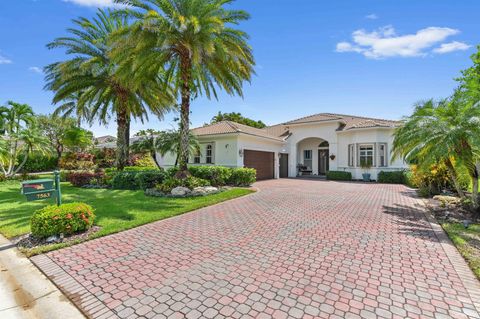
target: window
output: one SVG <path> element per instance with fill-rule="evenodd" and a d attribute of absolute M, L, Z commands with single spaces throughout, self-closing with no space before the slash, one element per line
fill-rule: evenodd
<path fill-rule="evenodd" d="M 213 146 L 212 144 L 208 144 L 206 148 L 206 163 L 208 164 L 212 164 L 213 162 Z"/>
<path fill-rule="evenodd" d="M 349 144 L 348 147 L 348 166 L 352 167 L 356 164 L 354 162 L 355 156 L 355 151 L 354 153 L 355 148 L 353 147 L 356 145 L 352 144 Z"/>
<path fill-rule="evenodd" d="M 195 153 L 194 158 L 194 164 L 200 164 L 201 162 L 201 154 L 199 150 Z"/>
<path fill-rule="evenodd" d="M 388 165 L 388 161 L 387 144 L 385 143 L 380 143 L 378 147 L 378 152 L 379 156 L 378 160 L 379 167 L 387 167 Z"/>
<path fill-rule="evenodd" d="M 371 145 L 360 145 L 359 148 L 359 166 L 366 165 L 370 166 L 374 166 L 374 146 L 370 144 Z"/>
<path fill-rule="evenodd" d="M 308 169 L 312 169 L 312 150 L 304 150 L 304 167 L 305 165 Z"/>

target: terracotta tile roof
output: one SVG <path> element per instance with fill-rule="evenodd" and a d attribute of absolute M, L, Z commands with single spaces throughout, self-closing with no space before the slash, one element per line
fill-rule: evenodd
<path fill-rule="evenodd" d="M 397 127 L 400 123 L 400 121 L 389 120 L 372 118 L 357 116 L 339 114 L 329 113 L 321 113 L 312 115 L 284 123 L 285 126 L 297 124 L 309 123 L 327 121 L 337 121 L 343 124 L 339 127 L 338 131 L 345 131 L 358 128 L 383 127 Z"/>
<path fill-rule="evenodd" d="M 213 135 L 226 134 L 241 133 L 260 137 L 267 138 L 279 141 L 283 141 L 283 139 L 278 136 L 272 135 L 268 131 L 264 129 L 260 129 L 241 124 L 235 122 L 227 121 L 223 121 L 217 123 L 193 129 L 192 130 L 192 134 L 199 136 L 204 136 Z"/>

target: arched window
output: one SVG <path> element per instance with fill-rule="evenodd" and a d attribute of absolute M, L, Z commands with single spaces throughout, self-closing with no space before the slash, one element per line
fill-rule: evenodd
<path fill-rule="evenodd" d="M 206 163 L 209 164 L 213 164 L 213 146 L 212 144 L 208 144 L 206 148 Z"/>
<path fill-rule="evenodd" d="M 324 141 L 318 145 L 320 146 L 318 147 L 329 147 L 329 145 L 328 141 Z"/>

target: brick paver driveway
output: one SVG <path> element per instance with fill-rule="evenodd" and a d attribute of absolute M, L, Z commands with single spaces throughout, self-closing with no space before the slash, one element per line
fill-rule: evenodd
<path fill-rule="evenodd" d="M 438 230 L 438 225 L 431 225 L 424 214 L 421 203 L 408 188 L 398 185 L 364 184 L 298 180 L 278 180 L 256 183 L 261 190 L 256 194 L 141 227 L 33 258 L 34 262 L 91 317 L 152 318 L 214 318 L 267 317 L 280 318 L 334 317 L 341 318 L 421 318 L 479 318 L 474 302 L 480 300 L 478 285 L 457 253 Z"/>

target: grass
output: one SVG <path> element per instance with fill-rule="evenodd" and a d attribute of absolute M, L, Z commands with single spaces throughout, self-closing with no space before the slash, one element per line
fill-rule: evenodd
<path fill-rule="evenodd" d="M 476 276 L 480 281 L 480 224 L 473 224 L 466 228 L 462 224 L 458 223 L 442 223 L 442 226 L 460 253 L 465 259 Z"/>
<path fill-rule="evenodd" d="M 62 202 L 84 202 L 91 205 L 95 209 L 96 217 L 95 224 L 101 227 L 100 231 L 92 235 L 90 239 L 110 234 L 174 216 L 252 193 L 251 189 L 235 188 L 216 194 L 203 197 L 185 198 L 166 198 L 148 197 L 144 195 L 143 191 L 135 191 L 75 188 L 68 183 L 62 183 Z M 30 218 L 35 210 L 49 204 L 53 204 L 53 200 L 27 202 L 25 197 L 20 194 L 20 184 L 17 180 L 0 183 L 0 233 L 9 238 L 25 234 L 30 232 Z M 65 244 L 59 244 L 32 250 L 29 255 L 66 246 Z"/>

